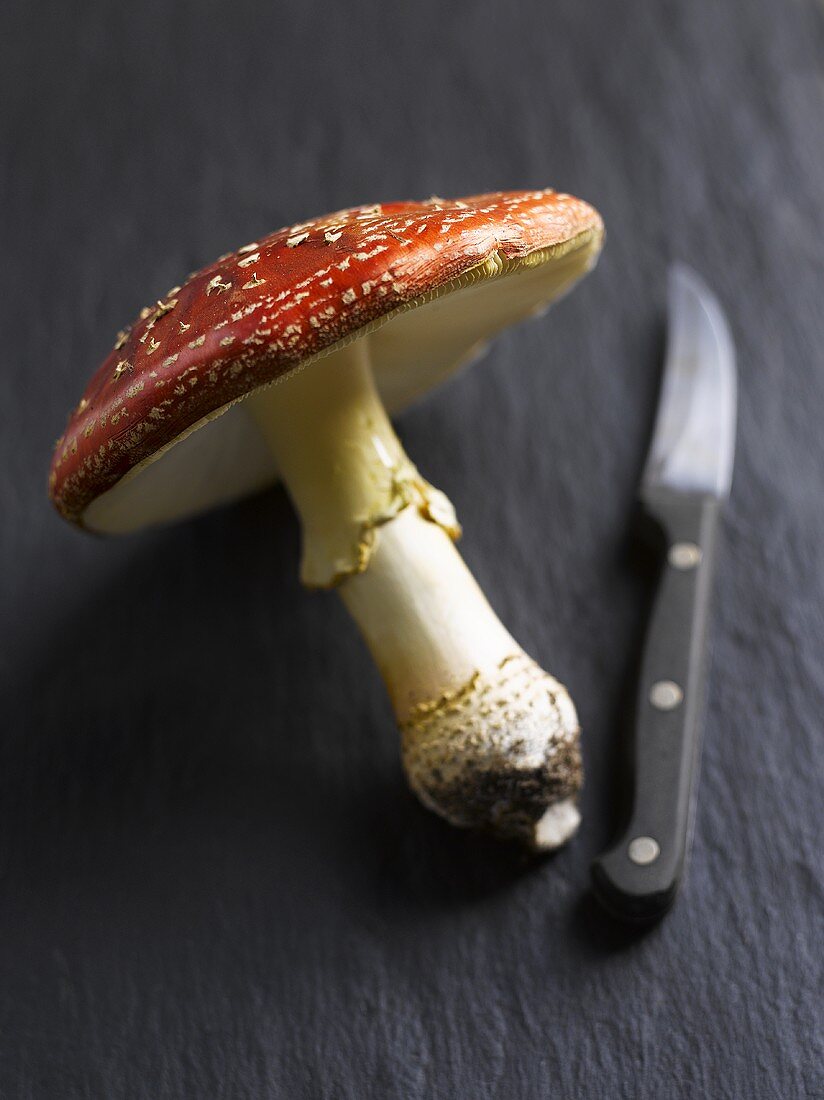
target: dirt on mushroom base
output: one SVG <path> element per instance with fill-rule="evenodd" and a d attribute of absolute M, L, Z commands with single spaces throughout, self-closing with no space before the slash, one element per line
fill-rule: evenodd
<path fill-rule="evenodd" d="M 559 805 L 578 796 L 583 780 L 577 712 L 565 688 L 522 652 L 505 657 L 494 674 L 475 673 L 462 687 L 416 706 L 400 726 L 404 766 L 411 786 L 427 806 L 457 826 L 494 830 L 498 836 L 521 840 L 534 849 L 554 847 L 568 837 L 545 842 L 538 827 L 549 805 Z M 569 817 L 567 828 L 574 832 L 579 820 L 577 813 Z"/>

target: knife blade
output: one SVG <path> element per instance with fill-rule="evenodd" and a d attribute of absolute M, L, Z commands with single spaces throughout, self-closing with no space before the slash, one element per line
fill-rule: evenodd
<path fill-rule="evenodd" d="M 614 915 L 637 922 L 657 919 L 672 905 L 682 880 L 691 842 L 704 715 L 708 621 L 719 514 L 729 494 L 734 460 L 737 388 L 734 345 L 722 308 L 704 282 L 684 264 L 672 265 L 668 279 L 668 329 L 666 354 L 656 421 L 639 493 L 642 508 L 656 534 L 660 552 L 661 571 L 643 651 L 634 720 L 634 788 L 630 819 L 614 844 L 594 861 L 591 869 L 595 894 Z"/>

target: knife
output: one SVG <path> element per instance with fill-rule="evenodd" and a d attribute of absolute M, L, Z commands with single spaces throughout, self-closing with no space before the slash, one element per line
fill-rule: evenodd
<path fill-rule="evenodd" d="M 730 331 L 720 305 L 703 281 L 685 265 L 672 266 L 668 279 L 668 337 L 659 408 L 639 494 L 642 510 L 651 522 L 661 550 L 661 574 L 645 642 L 637 693 L 634 732 L 634 793 L 629 823 L 616 843 L 594 861 L 591 869 L 595 894 L 612 914 L 635 922 L 658 919 L 673 903 L 682 879 L 691 839 L 704 717 L 707 627 L 719 515 L 730 489 L 735 442 L 736 388 L 735 354 Z"/>

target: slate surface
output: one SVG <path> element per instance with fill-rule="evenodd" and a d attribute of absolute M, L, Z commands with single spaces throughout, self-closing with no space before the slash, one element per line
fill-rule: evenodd
<path fill-rule="evenodd" d="M 0 1094 L 5 1097 L 287 1098 L 810 1097 L 822 1094 L 820 806 L 824 620 L 824 310 L 824 8 L 812 0 L 594 5 L 566 2 L 412 4 L 14 3 L 0 15 L 2 271 L 0 685 Z M 452 832 L 421 810 L 403 786 L 388 704 L 360 641 L 335 598 L 304 594 L 296 580 L 298 529 L 281 490 L 172 530 L 121 541 L 92 541 L 62 525 L 44 500 L 49 446 L 116 329 L 186 272 L 262 231 L 353 202 L 549 184 L 583 195 L 603 211 L 610 235 L 599 271 L 545 321 L 506 335 L 484 363 L 401 419 L 402 438 L 426 475 L 450 493 L 465 525 L 464 554 L 502 617 L 528 650 L 570 685 L 585 724 L 588 774 L 581 835 L 558 857 L 535 865 L 494 844 Z M 622 700 L 641 634 L 650 578 L 631 539 L 631 505 L 655 404 L 666 262 L 678 256 L 698 267 L 729 308 L 741 369 L 740 446 L 719 577 L 702 793 L 689 886 L 668 920 L 643 936 L 610 926 L 588 898 L 588 863 L 616 827 L 615 785 Z"/>

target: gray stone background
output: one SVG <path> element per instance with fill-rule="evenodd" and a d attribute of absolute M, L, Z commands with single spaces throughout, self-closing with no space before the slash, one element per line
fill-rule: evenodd
<path fill-rule="evenodd" d="M 824 300 L 824 7 L 816 0 L 595 4 L 562 2 L 347 3 L 11 2 L 0 13 L 1 218 L 0 523 L 0 1093 L 3 1097 L 392 1098 L 694 1097 L 787 1098 L 822 1096 L 820 806 L 824 617 Z M 424 474 L 451 494 L 465 526 L 463 553 L 504 620 L 531 653 L 570 685 L 583 719 L 588 776 L 580 837 L 556 858 L 534 864 L 503 847 L 452 831 L 422 810 L 404 787 L 389 707 L 362 644 L 337 601 L 298 588 L 298 528 L 281 489 L 173 529 L 108 543 L 84 537 L 60 523 L 44 497 L 51 444 L 118 327 L 192 268 L 279 225 L 358 202 L 551 184 L 591 200 L 605 216 L 609 239 L 599 270 L 544 321 L 506 334 L 486 361 L 401 418 L 400 433 Z M 632 503 L 657 397 L 666 264 L 677 256 L 701 270 L 727 307 L 738 345 L 741 375 L 739 450 L 719 569 L 703 779 L 690 881 L 671 916 L 647 934 L 628 933 L 603 918 L 588 895 L 588 863 L 615 830 L 622 715 L 642 632 L 651 576 L 632 537 Z"/>

